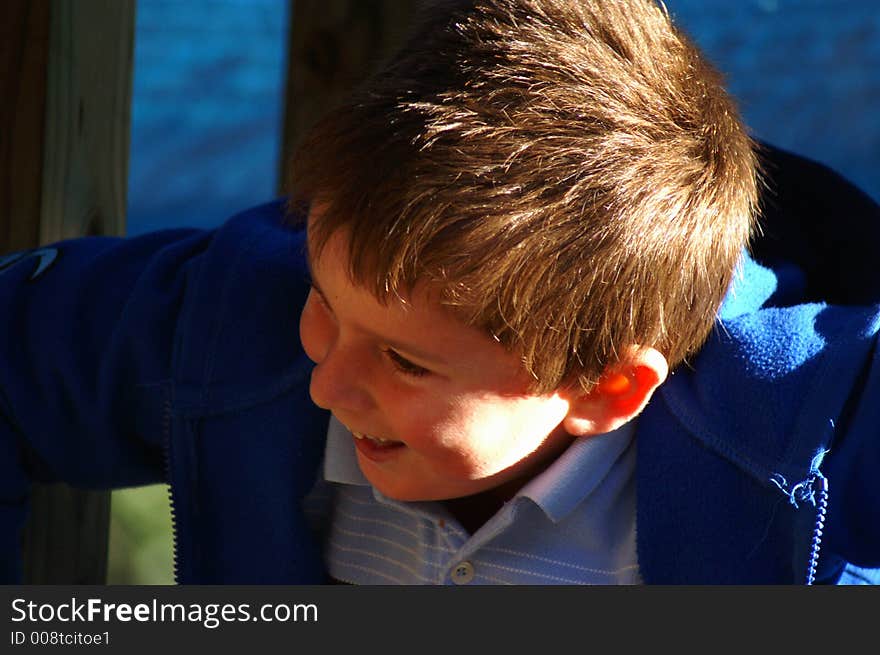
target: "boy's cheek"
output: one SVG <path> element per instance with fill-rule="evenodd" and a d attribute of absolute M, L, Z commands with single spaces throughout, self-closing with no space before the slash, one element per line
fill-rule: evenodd
<path fill-rule="evenodd" d="M 494 420 L 482 421 L 478 413 L 431 413 L 430 408 L 424 407 L 420 414 L 411 414 L 402 423 L 399 438 L 423 457 L 431 461 L 434 468 L 456 478 L 465 479 L 480 477 L 489 469 L 494 468 L 493 463 L 498 445 L 493 443 L 492 434 L 498 426 Z"/>

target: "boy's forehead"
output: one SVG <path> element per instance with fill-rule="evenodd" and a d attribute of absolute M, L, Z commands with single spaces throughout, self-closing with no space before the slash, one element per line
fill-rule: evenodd
<path fill-rule="evenodd" d="M 441 300 L 442 292 L 425 284 L 416 284 L 412 290 L 396 288 L 392 289 L 385 285 L 388 292 L 385 296 L 378 296 L 364 280 L 358 279 L 352 271 L 348 227 L 344 225 L 331 227 L 329 232 L 326 226 L 320 223 L 323 213 L 322 207 L 313 205 L 309 212 L 306 227 L 306 263 L 315 286 L 320 290 L 317 267 L 332 269 L 332 273 L 342 273 L 350 284 L 369 293 L 377 302 L 385 306 L 396 307 L 405 312 L 413 311 L 413 299 L 418 298 L 417 305 L 423 310 L 438 311 L 451 314 L 445 307 Z"/>
<path fill-rule="evenodd" d="M 345 228 L 338 228 L 328 235 L 319 248 L 316 248 L 312 236 L 307 233 L 306 244 L 306 260 L 313 286 L 326 298 L 324 284 L 331 285 L 336 289 L 343 288 L 354 292 L 353 296 L 370 305 L 375 304 L 406 321 L 402 323 L 403 327 L 420 324 L 423 320 L 436 324 L 439 318 L 452 318 L 451 313 L 445 310 L 439 299 L 439 294 L 428 290 L 427 285 L 418 285 L 410 292 L 403 290 L 396 290 L 385 297 L 378 297 L 363 281 L 356 279 L 351 271 L 349 245 Z"/>
<path fill-rule="evenodd" d="M 417 355 L 424 359 L 463 369 L 494 369 L 504 387 L 521 376 L 520 358 L 509 352 L 499 343 L 474 326 L 468 325 L 447 306 L 441 303 L 439 293 L 425 285 L 417 285 L 410 294 L 391 295 L 383 302 L 363 285 L 352 280 L 347 269 L 348 245 L 343 228 L 331 233 L 323 245 L 316 253 L 311 244 L 307 246 L 307 257 L 314 287 L 340 321 L 362 333 L 400 349 L 405 354 Z"/>

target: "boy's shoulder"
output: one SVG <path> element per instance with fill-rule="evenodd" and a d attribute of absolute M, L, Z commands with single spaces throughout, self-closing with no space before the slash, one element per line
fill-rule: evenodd
<path fill-rule="evenodd" d="M 877 339 L 880 296 L 880 274 L 870 254 L 880 239 L 880 206 L 853 184 L 825 165 L 765 143 L 760 145 L 766 184 L 763 195 L 761 226 L 723 302 L 714 331 L 693 361 L 679 368 L 661 388 L 658 397 L 676 421 L 708 446 L 732 459 L 760 478 L 785 469 L 785 477 L 806 476 L 815 456 L 829 444 L 850 398 L 861 390 L 863 373 Z"/>
<path fill-rule="evenodd" d="M 696 358 L 677 369 L 659 390 L 658 397 L 675 421 L 706 446 L 732 460 L 762 481 L 780 473 L 787 479 L 804 480 L 818 463 L 813 460 L 831 442 L 836 425 L 845 414 L 849 398 L 859 392 L 866 363 L 870 361 L 880 327 L 880 305 L 833 305 L 809 301 L 804 272 L 789 262 L 770 269 L 747 255 L 721 309 L 716 327 Z"/>
<path fill-rule="evenodd" d="M 280 198 L 237 213 L 214 231 L 210 245 L 193 268 L 178 331 L 180 345 L 175 376 L 179 383 L 184 381 L 201 403 L 211 405 L 214 410 L 228 402 L 246 403 L 248 398 L 274 393 L 307 373 L 307 363 L 297 336 L 300 311 L 308 294 L 309 280 L 304 254 L 305 234 L 290 220 L 285 199 Z"/>

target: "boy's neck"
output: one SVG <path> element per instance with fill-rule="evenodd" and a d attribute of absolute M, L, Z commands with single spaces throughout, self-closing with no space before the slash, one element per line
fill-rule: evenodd
<path fill-rule="evenodd" d="M 486 491 L 469 496 L 444 500 L 443 504 L 456 520 L 472 535 L 495 515 L 504 505 L 508 501 L 513 498 L 528 481 L 539 475 L 550 466 L 555 459 L 554 457 L 547 460 L 538 462 L 522 475 Z M 562 452 L 574 441 L 574 437 L 569 437 L 566 441 L 562 442 L 557 455 Z"/>
<path fill-rule="evenodd" d="M 444 506 L 469 534 L 473 534 L 496 514 L 504 505 L 507 501 L 514 497 L 530 478 L 526 479 L 519 478 L 510 481 L 500 486 L 474 495 L 451 499 L 443 501 Z"/>
<path fill-rule="evenodd" d="M 483 493 L 444 501 L 444 505 L 449 512 L 468 533 L 472 535 L 503 507 L 505 501 L 487 492 Z"/>

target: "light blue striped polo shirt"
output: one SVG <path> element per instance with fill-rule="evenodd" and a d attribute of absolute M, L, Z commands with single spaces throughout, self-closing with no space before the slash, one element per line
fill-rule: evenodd
<path fill-rule="evenodd" d="M 554 463 L 533 479 L 471 536 L 439 502 L 399 502 L 373 489 L 358 468 L 352 436 L 340 422 L 330 418 L 323 476 L 307 499 L 305 508 L 323 543 L 325 559 L 331 576 L 340 581 L 358 585 L 493 584 L 640 584 L 635 543 L 635 428 L 634 421 L 613 432 L 575 441 Z"/>

